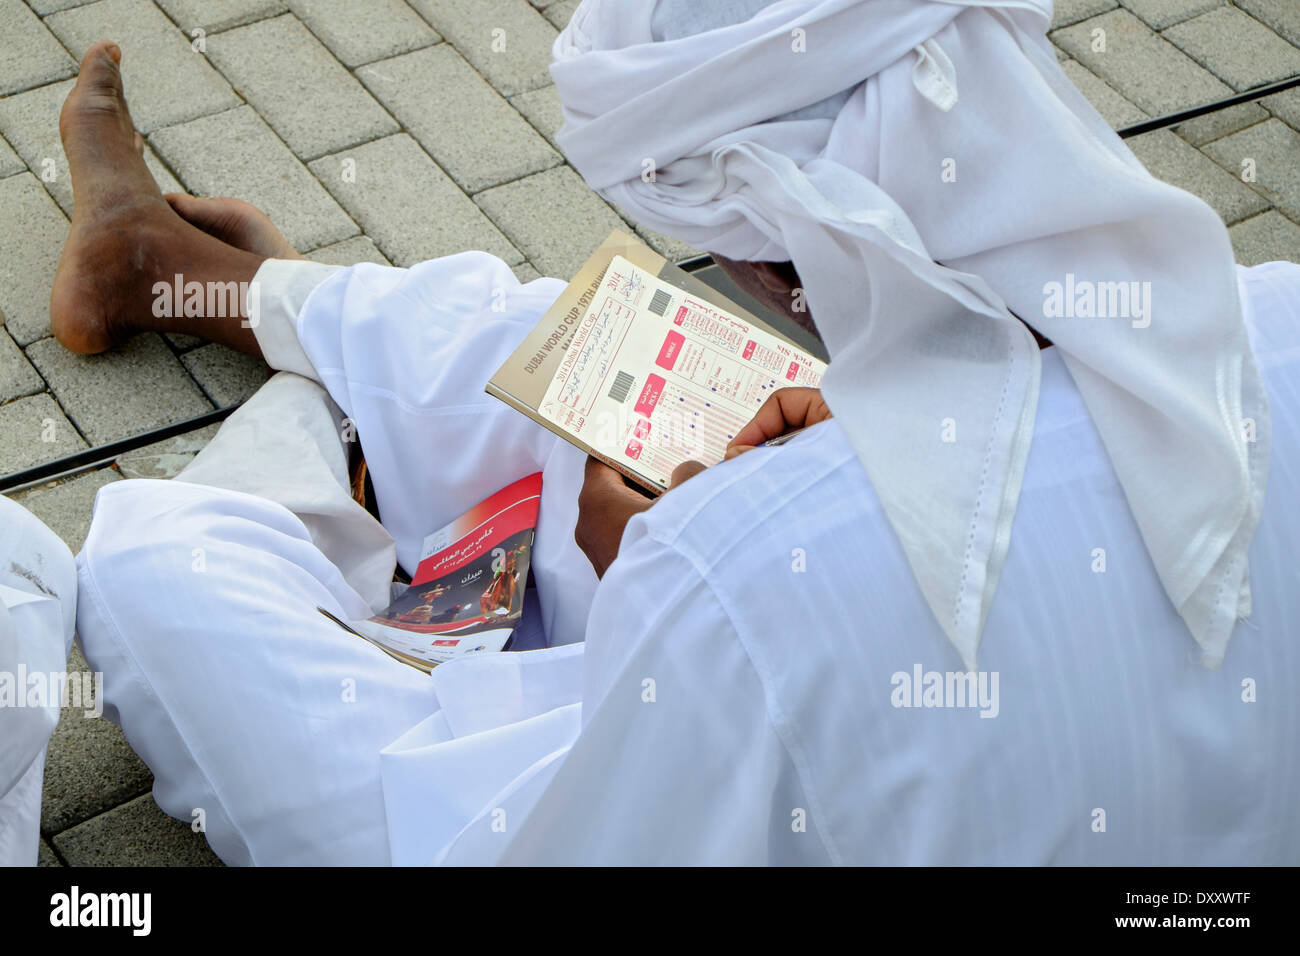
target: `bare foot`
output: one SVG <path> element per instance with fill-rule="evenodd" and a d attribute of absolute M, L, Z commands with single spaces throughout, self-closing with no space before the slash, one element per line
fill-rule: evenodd
<path fill-rule="evenodd" d="M 161 280 L 170 284 L 178 274 L 200 282 L 250 281 L 266 256 L 230 246 L 184 221 L 162 196 L 142 157 L 143 141 L 133 127 L 124 97 L 119 67 L 122 51 L 114 44 L 98 42 L 83 57 L 76 85 L 65 102 L 60 117 L 60 130 L 71 175 L 75 204 L 71 227 L 54 280 L 50 303 L 51 327 L 56 338 L 71 351 L 87 354 L 105 351 L 140 331 L 184 331 L 260 355 L 252 329 L 223 309 L 215 316 L 154 315 L 154 285 Z"/>
<path fill-rule="evenodd" d="M 179 193 L 168 193 L 164 197 L 174 211 L 189 223 L 206 233 L 234 247 L 270 258 L 285 259 L 304 259 L 283 235 L 264 212 L 248 202 L 233 198 L 201 198 Z"/>
<path fill-rule="evenodd" d="M 174 218 L 141 157 L 143 144 L 133 127 L 123 96 L 119 70 L 120 50 L 115 44 L 98 43 L 87 52 L 76 84 L 65 103 L 60 116 L 60 130 L 71 173 L 75 202 L 73 219 L 53 285 L 50 309 L 52 330 L 59 341 L 72 351 L 83 353 L 101 352 L 132 334 L 126 323 L 133 303 L 138 304 L 138 282 L 149 270 L 150 238 L 168 232 L 166 219 Z"/>

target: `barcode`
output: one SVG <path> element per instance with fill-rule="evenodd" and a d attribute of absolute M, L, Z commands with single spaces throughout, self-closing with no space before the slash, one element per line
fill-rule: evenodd
<path fill-rule="evenodd" d="M 615 380 L 608 394 L 609 398 L 617 402 L 622 403 L 626 401 L 634 381 L 634 375 L 621 371 L 616 373 Z"/>
<path fill-rule="evenodd" d="M 669 291 L 665 289 L 660 289 L 655 292 L 649 305 L 649 310 L 662 317 L 665 313 L 670 303 L 671 295 Z"/>

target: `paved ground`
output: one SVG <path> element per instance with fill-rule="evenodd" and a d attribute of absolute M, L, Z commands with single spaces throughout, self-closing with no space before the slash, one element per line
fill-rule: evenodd
<path fill-rule="evenodd" d="M 503 256 L 521 278 L 569 274 L 621 216 L 585 187 L 554 147 L 561 112 L 546 70 L 552 41 L 578 0 L 0 0 L 0 222 L 0 436 L 0 475 L 241 401 L 265 379 L 265 368 L 241 355 L 182 335 L 141 337 L 119 352 L 91 359 L 68 354 L 50 337 L 47 306 L 50 283 L 73 208 L 56 120 L 81 54 L 97 38 L 115 39 L 124 49 L 126 89 L 156 177 L 163 189 L 242 197 L 265 208 L 297 248 L 322 261 L 411 263 L 470 247 Z M 1300 0 L 1058 0 L 1054 40 L 1068 75 L 1116 128 L 1300 73 Z M 1239 262 L 1300 258 L 1300 93 L 1299 89 L 1129 141 L 1154 174 L 1204 197 L 1227 221 Z M 41 859 L 51 865 L 153 864 L 204 865 L 218 862 L 187 824 L 164 817 L 150 797 L 151 776 L 115 726 L 68 711 L 54 737 L 47 766 Z M 110 468 L 14 494 L 77 549 L 83 540 L 95 491 L 110 480 L 172 476 L 211 436 L 208 428 L 135 453 Z M 670 257 L 690 254 L 682 244 L 642 233 Z M 69 669 L 86 667 L 78 652 Z"/>

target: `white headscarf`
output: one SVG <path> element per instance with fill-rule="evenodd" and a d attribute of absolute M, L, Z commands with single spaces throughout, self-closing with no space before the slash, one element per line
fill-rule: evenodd
<path fill-rule="evenodd" d="M 1025 318 L 1059 348 L 1101 435 L 1166 592 L 1197 640 L 1205 666 L 1218 666 L 1238 617 L 1251 611 L 1246 555 L 1258 518 L 1268 471 L 1268 402 L 1246 340 L 1227 229 L 1203 201 L 1152 178 L 1061 72 L 1046 37 L 1051 0 L 732 0 L 719 21 L 672 24 L 716 5 L 650 0 L 585 0 L 555 44 L 552 72 L 567 120 L 558 142 L 591 186 L 646 226 L 737 260 L 793 260 L 832 360 L 824 394 L 866 469 L 932 611 L 970 669 L 1006 553 L 1033 426 L 1042 361 L 1031 334 L 1007 309 Z M 1089 290 L 1096 308 L 1118 315 L 1084 318 Z M 1081 568 L 1095 566 L 1095 553 L 1078 556 Z M 1106 528 L 1097 527 L 1096 547 L 1106 549 Z M 1107 574 L 1125 573 L 1113 554 Z M 1139 293 L 1124 310 L 1123 291 Z"/>

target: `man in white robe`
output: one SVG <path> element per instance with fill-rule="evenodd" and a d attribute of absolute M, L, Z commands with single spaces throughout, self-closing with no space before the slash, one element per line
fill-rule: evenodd
<path fill-rule="evenodd" d="M 1296 596 L 1288 568 L 1300 522 L 1287 503 L 1299 492 L 1300 268 L 1282 263 L 1239 272 L 1246 328 L 1275 414 L 1270 492 L 1251 551 L 1255 603 L 1217 670 L 1203 667 L 1183 620 L 1166 596 L 1087 407 L 1053 347 L 1042 352 L 1041 389 L 1011 547 L 988 616 L 976 683 L 931 610 L 839 418 L 823 421 L 782 447 L 754 449 L 693 477 L 629 520 L 600 582 L 574 540 L 586 461 L 571 447 L 482 393 L 482 386 L 563 287 L 550 278 L 520 286 L 501 262 L 474 252 L 396 270 L 365 264 L 345 270 L 214 249 L 156 214 L 197 272 L 224 262 L 228 279 L 256 278 L 262 303 L 252 346 L 280 371 L 174 482 L 125 481 L 101 489 L 90 535 L 80 556 L 79 632 L 91 665 L 105 672 L 108 709 L 156 775 L 155 798 L 174 817 L 204 820 L 209 843 L 229 863 L 1268 863 L 1300 859 L 1297 711 L 1290 689 L 1300 677 Z M 324 621 L 315 607 L 353 618 L 384 607 L 394 560 L 412 569 L 423 536 L 498 488 L 539 468 L 545 476 L 533 570 L 548 650 L 462 660 L 425 677 Z M 347 496 L 343 434 L 352 424 L 364 445 L 384 523 L 382 528 Z M 93 234 L 95 210 L 79 196 L 73 240 Z M 79 84 L 115 80 L 90 52 Z M 582 497 L 589 506 L 612 493 L 592 470 Z M 87 349 L 101 342 L 63 326 L 62 341 Z M 172 201 L 191 223 L 203 219 L 199 204 Z M 63 266 L 74 279 L 81 250 L 72 242 Z M 230 322 L 207 336 L 241 342 Z"/>
<path fill-rule="evenodd" d="M 65 666 L 72 645 L 76 605 L 76 571 L 71 551 L 49 528 L 15 502 L 0 496 L 0 655 L 0 866 L 34 866 L 38 860 L 41 796 L 47 743 L 58 721 L 66 681 Z"/>

